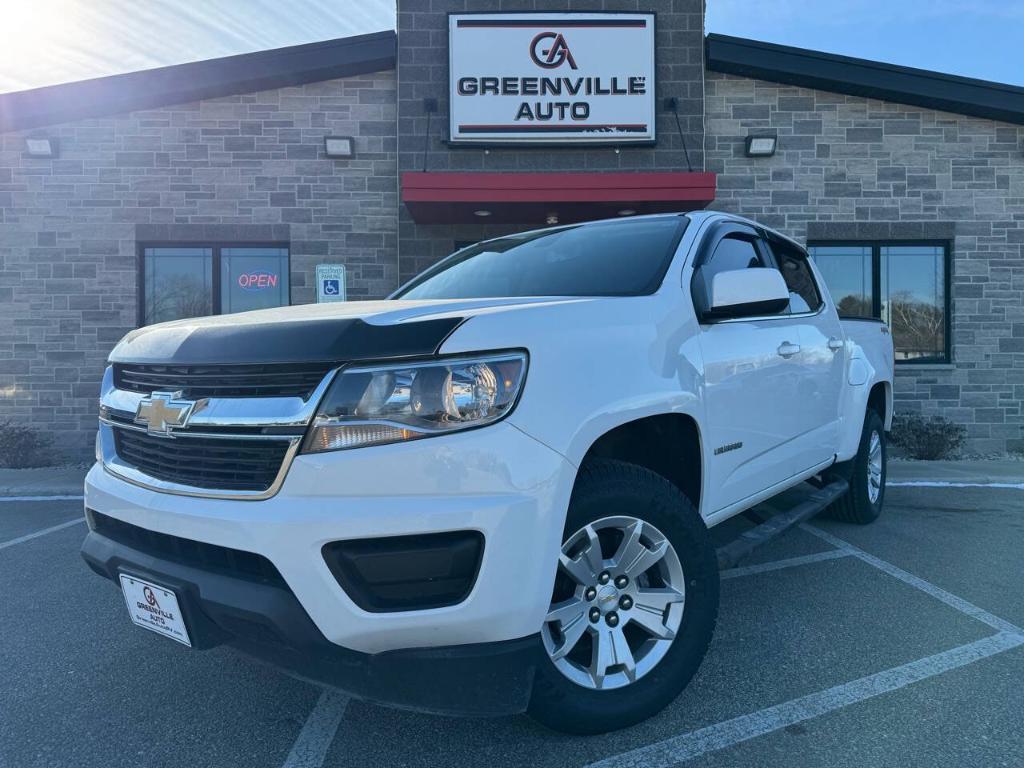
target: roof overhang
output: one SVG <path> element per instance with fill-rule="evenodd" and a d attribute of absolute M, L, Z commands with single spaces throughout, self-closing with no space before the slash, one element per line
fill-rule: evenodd
<path fill-rule="evenodd" d="M 625 215 L 682 211 L 701 209 L 714 200 L 716 188 L 715 173 L 698 172 L 602 173 L 491 173 L 469 172 L 407 172 L 402 174 L 402 199 L 413 219 L 422 224 L 488 223 L 543 224 L 552 216 L 561 224 Z"/>
<path fill-rule="evenodd" d="M 181 64 L 4 94 L 0 94 L 0 133 L 138 110 L 150 109 L 233 95 L 341 78 L 394 69 L 397 40 L 394 30 Z"/>
<path fill-rule="evenodd" d="M 846 94 L 1019 124 L 1024 124 L 1024 88 L 1017 86 L 816 51 L 709 33 L 705 45 L 707 68 L 712 71 L 838 93 Z"/>

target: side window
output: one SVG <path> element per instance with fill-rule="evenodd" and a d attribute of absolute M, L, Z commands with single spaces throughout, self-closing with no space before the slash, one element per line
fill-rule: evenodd
<path fill-rule="evenodd" d="M 709 286 L 714 275 L 720 272 L 766 266 L 758 250 L 752 241 L 729 236 L 724 238 L 719 242 L 707 263 L 702 269 L 706 281 Z"/>
<path fill-rule="evenodd" d="M 781 272 L 790 293 L 790 313 L 797 313 L 818 311 L 822 303 L 822 299 L 806 256 L 798 251 L 784 246 L 774 245 L 773 250 Z"/>

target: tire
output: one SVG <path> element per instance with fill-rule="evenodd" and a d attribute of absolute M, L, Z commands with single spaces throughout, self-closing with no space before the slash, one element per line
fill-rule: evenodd
<path fill-rule="evenodd" d="M 841 521 L 863 525 L 874 522 L 880 515 L 884 502 L 887 461 L 886 435 L 881 417 L 873 410 L 869 409 L 866 414 L 857 455 L 850 461 L 848 470 L 850 489 L 827 509 L 828 516 Z M 877 496 L 872 500 L 868 484 L 872 482 L 869 472 L 873 434 L 877 436 L 880 466 L 880 472 L 877 476 Z"/>
<path fill-rule="evenodd" d="M 553 658 L 574 631 L 548 616 L 541 634 L 544 647 L 527 714 L 550 729 L 573 734 L 596 734 L 631 726 L 659 712 L 687 686 L 706 654 L 716 623 L 719 599 L 719 577 L 715 550 L 704 522 L 690 500 L 663 477 L 644 468 L 619 461 L 595 460 L 581 468 L 568 510 L 560 562 L 552 602 L 578 611 L 577 601 L 586 611 L 577 617 L 579 637 L 568 654 L 557 663 Z M 608 673 L 596 688 L 593 672 L 585 671 L 573 658 L 598 667 L 600 637 L 629 637 L 631 660 L 635 656 L 634 679 L 629 679 L 628 664 L 603 667 Z M 578 537 L 584 547 L 594 541 L 586 531 L 595 531 L 608 581 L 587 587 L 566 568 L 587 561 L 586 551 L 571 559 L 565 551 Z M 680 602 L 671 584 L 682 584 L 684 597 Z M 610 611 L 594 622 L 593 611 Z M 665 626 L 677 626 L 668 638 Z M 666 603 L 659 614 L 653 607 Z M 627 658 L 619 652 L 611 659 Z M 644 626 L 654 626 L 654 635 Z"/>

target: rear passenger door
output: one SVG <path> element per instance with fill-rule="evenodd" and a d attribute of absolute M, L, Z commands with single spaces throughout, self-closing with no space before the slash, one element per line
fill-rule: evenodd
<path fill-rule="evenodd" d="M 837 313 L 827 303 L 806 252 L 786 240 L 772 238 L 770 242 L 775 261 L 790 291 L 790 316 L 799 333 L 801 350 L 795 359 L 796 374 L 793 385 L 801 407 L 793 413 L 799 433 L 794 455 L 798 472 L 808 469 L 834 457 L 840 433 L 840 398 L 844 388 L 845 364 L 844 334 Z"/>
<path fill-rule="evenodd" d="M 797 471 L 793 450 L 802 425 L 793 416 L 800 406 L 795 386 L 800 348 L 799 321 L 786 311 L 775 315 L 738 318 L 700 323 L 700 344 L 704 365 L 705 424 L 703 437 L 707 459 L 707 512 L 714 513 L 786 480 Z M 775 268 L 769 249 L 754 229 L 737 223 L 727 223 L 712 230 L 699 248 L 695 268 L 702 270 L 695 283 L 705 279 L 709 285 L 714 274 L 721 271 L 750 268 Z"/>

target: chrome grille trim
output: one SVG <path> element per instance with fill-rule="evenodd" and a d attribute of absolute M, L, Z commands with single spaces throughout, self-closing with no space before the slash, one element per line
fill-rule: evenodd
<path fill-rule="evenodd" d="M 239 398 L 201 398 L 188 422 L 190 428 L 215 427 L 299 427 L 308 425 L 317 411 L 319 403 L 333 379 L 337 369 L 333 369 L 326 374 L 307 401 L 298 397 Z M 101 408 L 135 415 L 140 403 L 148 394 L 115 389 L 109 369 L 105 378 L 100 402 Z"/>
<path fill-rule="evenodd" d="M 258 501 L 272 497 L 279 491 L 304 438 L 305 427 L 312 421 L 323 397 L 340 368 L 330 369 L 306 400 L 300 397 L 228 398 L 204 398 L 199 400 L 186 428 L 174 430 L 171 436 L 159 439 L 173 440 L 195 438 L 265 441 L 287 441 L 288 445 L 278 473 L 269 487 L 264 490 L 242 490 L 212 489 L 173 482 L 152 476 L 125 461 L 116 451 L 114 430 L 119 429 L 147 433 L 146 427 L 130 423 L 146 394 L 117 389 L 114 385 L 113 368 L 108 366 L 104 375 L 100 401 L 99 457 L 105 470 L 110 474 L 135 486 L 170 494 L 202 498 Z M 261 434 L 249 432 L 209 431 L 214 428 L 220 430 L 259 428 L 294 428 L 292 434 Z"/>
<path fill-rule="evenodd" d="M 202 438 L 211 439 L 246 440 L 264 441 L 271 440 L 288 440 L 302 437 L 302 435 L 288 434 L 263 434 L 220 432 L 206 432 L 195 430 L 178 430 L 173 433 L 173 436 L 161 439 Z M 139 425 L 130 424 L 120 420 L 101 417 L 99 422 L 110 427 L 148 434 L 148 428 Z"/>

